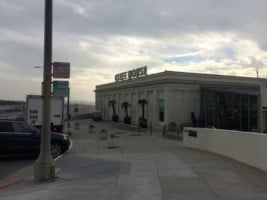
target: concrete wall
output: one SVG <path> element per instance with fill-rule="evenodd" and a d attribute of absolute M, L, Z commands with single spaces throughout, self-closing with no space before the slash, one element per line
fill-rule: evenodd
<path fill-rule="evenodd" d="M 257 133 L 243 132 L 227 130 L 216 129 L 198 128 L 185 128 L 183 133 L 184 137 L 184 141 L 183 142 L 185 146 L 195 148 L 212 152 L 231 158 L 255 167 L 263 170 L 267 172 L 267 158 L 266 154 L 267 150 L 267 135 L 265 134 Z M 196 137 L 193 136 L 197 133 Z"/>
<path fill-rule="evenodd" d="M 183 123 L 190 123 L 191 121 L 191 112 L 194 112 L 196 117 L 200 116 L 199 115 L 200 109 L 200 90 L 199 85 L 179 85 L 175 87 L 172 87 L 174 88 L 168 90 L 169 100 L 168 113 L 167 122 L 174 122 L 178 125 L 182 124 Z"/>

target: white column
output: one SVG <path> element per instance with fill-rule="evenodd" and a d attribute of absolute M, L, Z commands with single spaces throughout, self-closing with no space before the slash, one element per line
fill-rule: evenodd
<path fill-rule="evenodd" d="M 144 96 L 146 97 L 144 97 L 147 101 L 147 105 L 145 105 L 145 117 L 148 121 L 149 112 L 148 107 L 149 109 L 148 105 L 149 107 L 148 102 L 149 104 L 148 99 L 149 101 L 148 96 L 148 92 L 146 89 L 144 92 Z M 149 123 L 148 122 L 148 124 L 149 124 Z"/>
<path fill-rule="evenodd" d="M 168 124 L 169 122 L 169 113 L 171 108 L 168 106 L 170 105 L 169 100 L 170 100 L 169 95 L 168 89 L 165 88 L 164 93 L 164 120 L 165 124 Z"/>
<path fill-rule="evenodd" d="M 154 103 L 155 107 L 154 111 L 154 115 L 153 119 L 154 117 L 154 122 L 157 123 L 159 122 L 159 117 L 158 102 L 158 96 L 157 98 L 158 94 L 157 90 L 154 90 Z"/>

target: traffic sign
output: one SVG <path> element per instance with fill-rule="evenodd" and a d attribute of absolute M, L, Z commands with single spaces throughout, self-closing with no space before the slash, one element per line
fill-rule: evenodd
<path fill-rule="evenodd" d="M 67 97 L 68 95 L 69 85 L 69 81 L 53 81 L 53 95 L 56 96 L 60 96 Z"/>
<path fill-rule="evenodd" d="M 53 65 L 53 77 L 56 78 L 61 78 L 66 79 L 70 78 L 70 63 L 66 62 L 54 62 Z"/>

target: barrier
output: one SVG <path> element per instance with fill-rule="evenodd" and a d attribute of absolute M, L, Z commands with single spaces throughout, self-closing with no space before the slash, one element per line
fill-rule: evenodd
<path fill-rule="evenodd" d="M 183 142 L 184 146 L 198 149 L 205 150 L 225 156 L 266 171 L 267 171 L 267 158 L 266 154 L 267 150 L 267 136 L 266 134 L 251 132 L 246 132 L 227 130 L 218 129 L 198 128 L 193 128 L 185 127 L 183 133 Z"/>

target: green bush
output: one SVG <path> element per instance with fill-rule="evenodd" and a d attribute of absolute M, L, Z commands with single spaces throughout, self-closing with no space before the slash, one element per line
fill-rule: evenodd
<path fill-rule="evenodd" d="M 117 122 L 119 121 L 119 119 L 118 115 L 113 115 L 112 117 L 112 121 Z"/>

